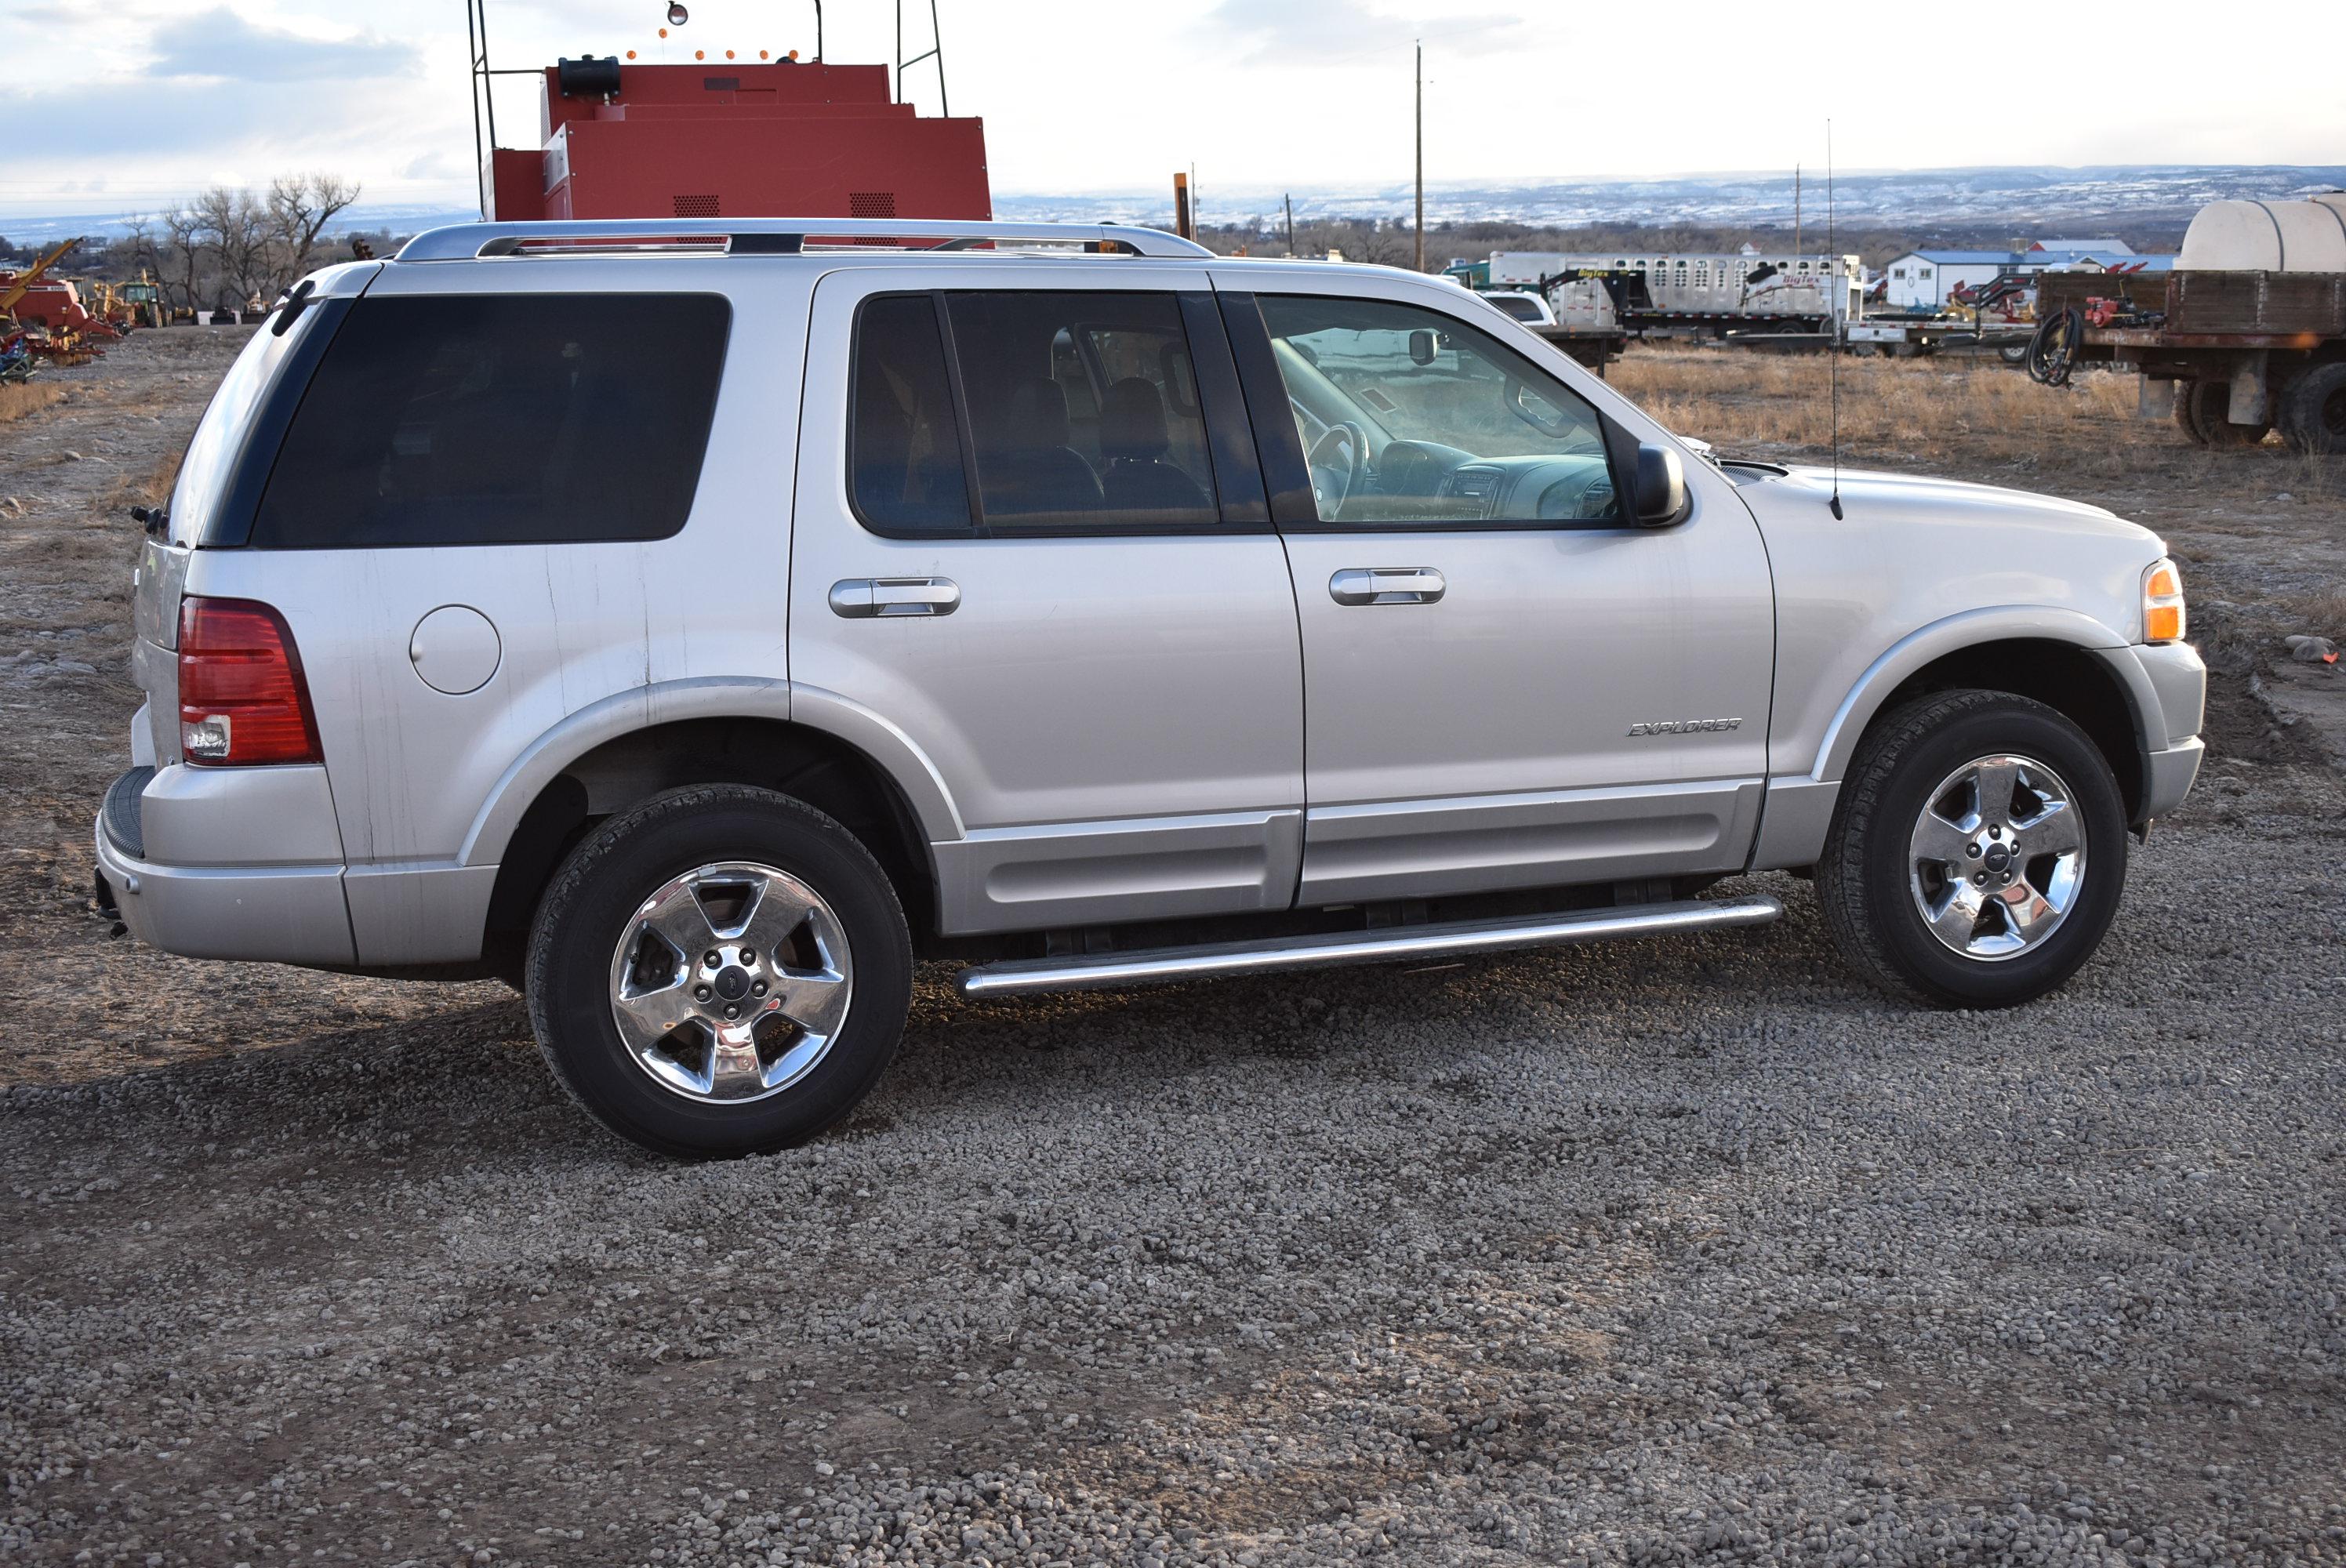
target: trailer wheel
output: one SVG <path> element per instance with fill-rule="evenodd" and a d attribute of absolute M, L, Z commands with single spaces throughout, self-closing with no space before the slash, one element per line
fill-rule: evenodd
<path fill-rule="evenodd" d="M 2290 449 L 2305 454 L 2346 455 L 2346 361 L 2335 361 L 2312 367 L 2287 388 L 2281 398 L 2281 432 Z"/>
<path fill-rule="evenodd" d="M 2270 424 L 2247 425 L 2232 423 L 2228 417 L 2230 395 L 2229 382 L 2200 380 L 2188 383 L 2188 390 L 2178 399 L 2178 421 L 2188 420 L 2185 426 L 2199 443 L 2216 449 L 2238 449 L 2259 444 L 2270 429 Z"/>
<path fill-rule="evenodd" d="M 2001 361 L 2005 365 L 2018 367 L 2025 365 L 2029 352 L 2029 343 L 2025 341 L 2002 344 L 1997 351 Z"/>
<path fill-rule="evenodd" d="M 2208 435 L 2198 424 L 2195 413 L 2194 383 L 2187 382 L 2176 387 L 2172 405 L 2172 415 L 2177 427 L 2192 444 L 2202 447 L 2209 445 Z"/>

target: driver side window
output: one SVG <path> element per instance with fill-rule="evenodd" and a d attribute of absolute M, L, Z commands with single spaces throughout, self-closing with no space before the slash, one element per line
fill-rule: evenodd
<path fill-rule="evenodd" d="M 1306 457 L 1317 514 L 1321 523 L 1390 526 L 1504 523 L 1617 522 L 1620 518 L 1596 412 L 1572 390 L 1494 338 L 1438 311 L 1385 301 L 1264 294 L 1258 300 Z"/>

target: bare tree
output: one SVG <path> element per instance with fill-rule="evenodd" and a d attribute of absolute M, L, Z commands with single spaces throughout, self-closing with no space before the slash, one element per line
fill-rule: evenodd
<path fill-rule="evenodd" d="M 217 297 L 226 297 L 226 308 L 241 311 L 254 299 L 273 290 L 272 242 L 274 236 L 270 212 L 248 192 L 226 187 L 214 187 L 197 197 L 194 206 L 218 262 Z"/>
<path fill-rule="evenodd" d="M 278 250 L 275 283 L 279 289 L 287 287 L 309 270 L 313 252 L 327 224 L 359 198 L 360 184 L 333 174 L 315 172 L 273 179 L 267 199 Z"/>
<path fill-rule="evenodd" d="M 158 279 L 173 311 L 199 309 L 199 280 L 206 259 L 205 219 L 193 205 L 180 205 L 160 214 L 164 238 L 158 262 Z"/>
<path fill-rule="evenodd" d="M 127 270 L 134 269 L 152 272 L 159 277 L 163 270 L 160 254 L 154 233 L 155 219 L 142 215 L 130 219 L 126 226 L 126 233 L 118 247 L 126 252 Z"/>

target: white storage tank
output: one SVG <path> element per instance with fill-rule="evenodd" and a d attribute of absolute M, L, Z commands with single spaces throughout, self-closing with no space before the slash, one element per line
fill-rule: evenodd
<path fill-rule="evenodd" d="M 2179 270 L 2346 273 L 2346 192 L 2331 192 L 2302 201 L 2273 202 L 2227 199 L 2204 206 L 2189 225 L 2177 265 Z"/>

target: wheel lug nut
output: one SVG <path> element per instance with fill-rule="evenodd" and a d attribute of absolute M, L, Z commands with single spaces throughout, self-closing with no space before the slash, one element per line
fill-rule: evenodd
<path fill-rule="evenodd" d="M 1966 850 L 1967 858 L 1978 859 L 1983 851 L 1979 843 L 1974 842 L 1967 845 Z"/>
<path fill-rule="evenodd" d="M 1990 839 L 1999 839 L 2002 835 L 2002 829 L 1997 826 L 1991 826 L 1988 830 Z"/>
<path fill-rule="evenodd" d="M 708 967 L 714 968 L 720 967 L 722 961 L 722 954 L 714 949 L 705 954 L 704 962 Z"/>
<path fill-rule="evenodd" d="M 705 985 L 696 986 L 694 993 L 696 999 L 701 1002 L 707 1002 L 711 999 L 712 993 L 709 987 Z"/>
<path fill-rule="evenodd" d="M 731 1020 L 739 1017 L 740 1008 L 735 1004 L 728 1004 L 724 1010 L 724 1014 L 727 1019 Z"/>
<path fill-rule="evenodd" d="M 762 981 L 759 981 L 754 983 L 751 990 L 753 995 L 762 997 L 768 992 L 768 983 Z"/>
<path fill-rule="evenodd" d="M 1987 880 L 1984 872 L 1975 874 L 1974 881 L 1976 884 L 1984 885 Z"/>

